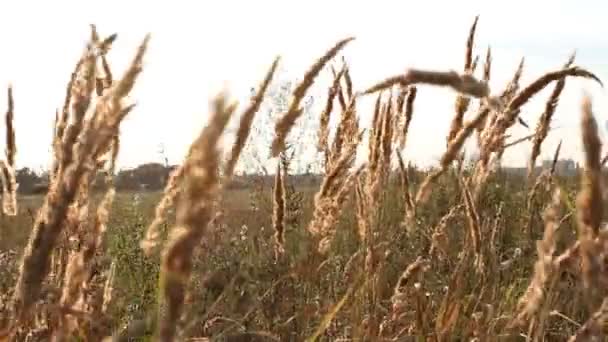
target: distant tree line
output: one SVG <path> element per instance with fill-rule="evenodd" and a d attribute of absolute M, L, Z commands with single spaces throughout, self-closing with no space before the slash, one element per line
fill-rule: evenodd
<path fill-rule="evenodd" d="M 171 172 L 176 168 L 176 164 L 167 166 L 160 163 L 146 163 L 131 169 L 120 170 L 114 177 L 114 182 L 115 186 L 118 191 L 160 191 L 164 188 Z M 29 168 L 25 167 L 17 170 L 16 175 L 16 180 L 18 184 L 18 192 L 21 194 L 42 194 L 47 192 L 49 181 L 49 176 L 47 172 L 37 173 Z M 248 175 L 246 176 L 235 176 L 229 186 L 231 189 L 247 188 L 256 184 L 262 183 L 271 187 L 273 183 L 273 175 Z M 316 185 L 320 179 L 317 175 L 294 175 L 290 179 L 298 184 L 307 185 Z M 105 174 L 99 173 L 93 183 L 94 190 L 101 190 L 106 188 Z"/>
<path fill-rule="evenodd" d="M 162 190 L 171 172 L 177 166 L 168 166 L 158 163 L 147 163 L 138 166 L 135 168 L 122 170 L 117 173 L 114 178 L 114 183 L 118 191 L 143 191 L 141 190 L 155 191 Z M 25 167 L 17 170 L 16 175 L 16 180 L 18 184 L 18 192 L 22 194 L 35 194 L 44 193 L 48 190 L 49 176 L 47 172 L 37 173 L 29 168 Z M 99 173 L 93 183 L 94 189 L 98 190 L 106 187 L 105 176 L 103 173 Z"/>

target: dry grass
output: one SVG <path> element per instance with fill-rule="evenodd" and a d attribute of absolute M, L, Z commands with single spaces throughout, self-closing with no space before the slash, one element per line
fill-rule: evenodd
<path fill-rule="evenodd" d="M 479 18 L 475 18 L 466 42 L 464 72 L 410 69 L 402 75 L 391 77 L 357 93 L 346 60 L 328 86 L 326 103 L 320 117 L 316 149 L 325 166 L 318 189 L 296 185 L 289 173 L 293 156 L 287 136 L 303 113 L 300 103 L 317 76 L 353 38 L 340 40 L 312 65 L 294 91 L 288 109 L 275 122 L 270 158 L 278 158 L 273 188 L 261 181 L 244 190 L 229 190 L 228 186 L 251 133 L 251 128 L 280 60 L 276 57 L 240 118 L 236 138 L 225 158 L 219 142 L 239 103 L 230 100 L 227 92 L 221 92 L 211 103 L 209 121 L 191 145 L 185 161 L 172 173 L 162 194 L 117 194 L 112 184 L 120 143 L 120 124 L 134 107 L 125 101 L 140 75 L 149 37 L 145 38 L 123 76 L 115 80 L 107 56 L 117 35 L 101 39 L 93 26 L 90 41 L 70 78 L 62 110 L 56 113 L 51 184 L 45 198 L 37 203 L 16 196 L 15 167 L 16 151 L 12 87 L 8 92 L 6 160 L 2 161 L 3 215 L 0 220 L 0 340 L 68 340 L 115 341 L 142 340 L 317 341 L 399 341 L 417 338 L 433 341 L 470 340 L 559 340 L 586 341 L 605 337 L 608 301 L 608 234 L 603 225 L 604 208 L 601 146 L 589 96 L 582 99 L 581 124 L 585 161 L 579 181 L 555 173 L 560 144 L 555 153 L 554 166 L 529 183 L 567 77 L 582 77 L 602 83 L 592 72 L 574 65 L 574 54 L 561 69 L 547 73 L 520 90 L 524 59 L 503 91 L 494 96 L 489 84 L 493 54 L 488 46 L 481 76 L 477 79 L 474 37 Z M 447 145 L 437 170 L 420 171 L 402 158 L 411 126 L 418 83 L 448 87 L 457 92 L 454 118 L 446 135 Z M 498 167 L 505 149 L 521 141 L 505 143 L 510 128 L 519 121 L 524 104 L 551 83 L 556 83 L 533 135 L 533 146 L 528 177 L 513 175 Z M 378 92 L 371 123 L 359 122 L 360 98 Z M 475 131 L 481 158 L 465 165 L 463 146 Z M 97 197 L 91 185 L 98 171 L 106 174 L 107 190 Z M 361 166 L 355 165 L 355 157 L 367 132 L 369 157 Z M 338 109 L 340 117 L 332 141 L 330 118 Z M 28 222 L 27 209 L 37 207 L 39 212 Z M 470 109 L 475 108 L 470 120 L 463 120 Z M 142 196 L 138 203 L 131 196 Z"/>

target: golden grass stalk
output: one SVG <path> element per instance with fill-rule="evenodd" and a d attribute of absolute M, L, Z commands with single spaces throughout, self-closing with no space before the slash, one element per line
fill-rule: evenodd
<path fill-rule="evenodd" d="M 403 315 L 407 308 L 408 300 L 411 296 L 408 289 L 416 287 L 422 279 L 422 277 L 426 271 L 430 269 L 431 266 L 430 261 L 420 256 L 407 267 L 400 276 L 394 288 L 391 298 L 391 319 L 383 324 L 394 324 L 401 320 L 401 315 Z"/>
<path fill-rule="evenodd" d="M 344 79 L 346 87 L 346 92 L 348 97 L 348 101 L 351 101 L 353 96 L 353 84 L 352 79 L 350 73 L 350 69 L 344 57 L 342 57 L 342 59 L 344 67 Z"/>
<path fill-rule="evenodd" d="M 276 157 L 284 150 L 286 138 L 289 132 L 302 113 L 300 106 L 301 101 L 321 70 L 345 45 L 355 39 L 351 37 L 340 41 L 323 55 L 318 61 L 314 63 L 311 67 L 305 74 L 303 79 L 296 87 L 293 92 L 291 102 L 287 111 L 282 117 L 278 119 L 275 125 L 275 135 L 271 145 L 271 156 Z"/>
<path fill-rule="evenodd" d="M 505 89 L 501 94 L 501 98 L 506 100 L 510 100 L 517 92 L 519 90 L 521 77 L 522 77 L 525 64 L 525 57 L 522 57 L 511 80 L 507 85 Z"/>
<path fill-rule="evenodd" d="M 482 245 L 481 222 L 477 208 L 470 190 L 470 185 L 468 181 L 461 179 L 461 189 L 464 200 L 467 220 L 468 221 L 470 242 L 474 253 L 476 269 L 479 273 L 483 272 L 485 265 L 485 261 L 483 260 Z"/>
<path fill-rule="evenodd" d="M 387 101 L 387 103 L 384 116 L 383 117 L 382 125 L 383 125 L 380 138 L 381 142 L 381 150 L 382 156 L 381 165 L 384 165 L 386 169 L 390 169 L 391 156 L 392 152 L 393 131 L 394 127 L 393 120 L 394 116 L 393 109 L 392 92 L 391 92 Z"/>
<path fill-rule="evenodd" d="M 324 226 L 318 246 L 318 251 L 323 254 L 325 254 L 330 250 L 336 231 L 335 227 L 340 213 L 349 197 L 348 196 L 356 181 L 365 168 L 365 165 L 361 165 L 360 167 L 346 176 L 346 179 L 341 182 L 341 186 L 337 188 L 332 201 L 327 200 L 318 202 L 321 204 L 321 210 L 325 210 L 329 214 L 325 219 Z M 334 228 L 329 225 L 333 222 Z"/>
<path fill-rule="evenodd" d="M 558 187 L 553 194 L 552 202 L 545 209 L 543 217 L 545 224 L 543 239 L 537 242 L 536 248 L 538 256 L 534 266 L 534 274 L 530 283 L 525 293 L 518 301 L 518 311 L 515 322 L 520 324 L 531 319 L 538 311 L 541 307 L 546 295 L 547 287 L 551 278 L 555 276 L 556 267 L 554 254 L 556 249 L 557 238 L 556 233 L 559 226 L 558 213 L 560 202 L 560 191 Z"/>
<path fill-rule="evenodd" d="M 108 308 L 113 298 L 114 291 L 114 287 L 116 268 L 116 262 L 112 261 L 104 286 L 102 303 L 101 312 L 105 314 L 108 310 Z"/>
<path fill-rule="evenodd" d="M 58 120 L 56 126 L 53 141 L 54 160 L 51 169 L 51 182 L 54 178 L 58 171 L 59 166 L 63 158 L 62 149 L 64 138 L 69 121 L 70 113 L 70 104 L 75 110 L 85 107 L 85 104 L 80 105 L 77 103 L 72 104 L 72 101 L 85 101 L 81 98 L 76 98 L 73 96 L 74 88 L 81 85 L 75 84 L 81 74 L 83 66 L 86 62 L 87 66 L 86 69 L 90 74 L 91 70 L 92 45 L 95 39 L 92 38 L 90 45 L 84 52 L 77 62 L 72 73 L 67 85 L 63 106 Z M 95 27 L 92 25 L 92 36 L 96 36 Z M 83 76 L 86 79 L 90 79 L 86 71 Z M 74 116 L 78 118 L 85 115 L 78 113 L 78 114 Z M 70 137 L 75 135 L 72 131 Z"/>
<path fill-rule="evenodd" d="M 330 164 L 330 171 L 326 174 L 320 187 L 314 199 L 314 205 L 313 216 L 307 228 L 314 240 L 318 242 L 318 251 L 323 254 L 328 251 L 336 231 L 336 224 L 345 196 L 345 191 L 349 190 L 353 180 L 353 174 L 348 175 L 348 171 L 354 160 L 356 151 L 356 147 L 361 135 L 359 135 L 359 139 L 348 146 L 341 156 Z"/>
<path fill-rule="evenodd" d="M 19 319 L 26 318 L 32 306 L 38 299 L 42 282 L 49 270 L 49 259 L 57 238 L 62 229 L 70 204 L 74 201 L 81 182 L 90 171 L 88 166 L 98 153 L 106 148 L 115 134 L 124 116 L 123 109 L 121 102 L 130 92 L 141 69 L 142 60 L 149 40 L 148 35 L 139 47 L 135 57 L 124 75 L 99 101 L 92 116 L 88 121 L 77 144 L 74 146 L 75 158 L 69 165 L 65 163 L 66 159 L 62 157 L 62 162 L 55 180 L 51 185 L 44 202 L 35 221 L 29 241 L 24 253 L 13 297 L 14 318 Z M 79 99 L 80 91 L 76 90 L 72 92 L 75 98 Z M 64 145 L 62 151 L 71 150 Z M 86 84 L 93 84 L 87 80 Z"/>
<path fill-rule="evenodd" d="M 603 216 L 602 178 L 600 157 L 601 149 L 601 142 L 599 138 L 597 124 L 592 111 L 591 99 L 586 93 L 582 102 L 581 130 L 584 153 L 584 168 L 581 179 L 581 189 L 577 197 L 577 214 L 579 234 L 582 278 L 586 297 L 591 308 L 597 298 L 598 292 L 604 292 L 608 282 L 604 260 L 601 256 L 602 241 L 597 241 Z"/>
<path fill-rule="evenodd" d="M 483 75 L 482 79 L 486 82 L 489 82 L 491 77 L 492 57 L 491 48 L 492 47 L 488 46 L 484 63 L 483 71 Z"/>
<path fill-rule="evenodd" d="M 146 231 L 144 239 L 140 242 L 140 246 L 146 255 L 150 256 L 159 245 L 161 237 L 160 227 L 164 221 L 166 213 L 173 205 L 178 195 L 183 175 L 183 164 L 172 171 L 168 179 L 167 183 L 163 192 L 163 196 L 155 208 L 155 214 L 153 219 Z"/>
<path fill-rule="evenodd" d="M 399 135 L 399 149 L 403 150 L 405 147 L 410 124 L 412 119 L 414 108 L 414 102 L 416 98 L 417 93 L 417 89 L 414 85 L 407 88 L 407 94 L 405 100 L 405 109 L 399 109 L 403 114 L 403 124 L 400 130 Z"/>
<path fill-rule="evenodd" d="M 412 220 L 415 215 L 415 204 L 412 197 L 409 187 L 409 178 L 403 160 L 401 153 L 398 150 L 396 153 L 399 166 L 402 189 L 404 198 L 405 212 L 405 218 L 404 223 L 408 223 Z"/>
<path fill-rule="evenodd" d="M 603 209 L 602 186 L 600 154 L 602 145 L 598 133 L 598 129 L 596 121 L 593 115 L 591 100 L 586 94 L 582 103 L 582 115 L 581 122 L 582 142 L 584 150 L 584 169 L 581 181 L 581 190 L 577 199 L 579 208 L 578 216 L 580 220 L 580 224 L 584 227 L 591 229 L 595 237 L 598 234 L 603 216 Z"/>
<path fill-rule="evenodd" d="M 179 203 L 177 205 L 176 225 L 171 231 L 168 243 L 163 251 L 161 269 L 161 292 L 164 306 L 159 309 L 159 328 L 158 335 L 160 341 L 174 341 L 177 323 L 181 315 L 184 302 L 186 286 L 192 270 L 192 257 L 194 250 L 207 230 L 207 226 L 213 217 L 213 203 L 218 193 L 219 187 L 219 173 L 220 162 L 217 144 L 230 118 L 236 107 L 236 103 L 226 105 L 226 95 L 222 93 L 213 101 L 213 111 L 208 124 L 191 146 L 191 152 L 184 164 L 183 173 L 183 187 Z"/>
<path fill-rule="evenodd" d="M 236 139 L 231 150 L 230 156 L 224 167 L 224 173 L 227 177 L 231 177 L 237 162 L 248 138 L 254 118 L 260 107 L 268 87 L 277 69 L 280 57 L 276 57 L 267 73 L 258 90 L 252 98 L 249 105 L 242 114 L 238 129 L 236 135 Z"/>
<path fill-rule="evenodd" d="M 15 172 L 16 168 L 15 164 L 16 146 L 15 139 L 14 116 L 14 103 L 12 87 L 10 85 L 7 92 L 8 98 L 8 108 L 5 116 L 6 134 L 6 150 L 5 148 L 6 161 L 2 161 L 0 164 L 0 173 L 2 184 L 2 203 L 3 213 L 9 216 L 13 216 L 17 215 L 17 185 Z"/>
<path fill-rule="evenodd" d="M 319 126 L 319 134 L 317 146 L 318 152 L 327 151 L 328 147 L 329 124 L 332 110 L 333 110 L 333 103 L 337 94 L 340 90 L 340 80 L 344 73 L 345 73 L 345 69 L 343 69 L 335 75 L 332 85 L 328 90 L 328 95 L 325 107 L 320 117 Z"/>
<path fill-rule="evenodd" d="M 5 153 L 8 166 L 15 168 L 15 157 L 17 149 L 16 146 L 15 134 L 14 121 L 14 103 L 12 87 L 9 85 L 7 95 L 8 93 L 8 108 L 5 116 L 6 134 L 6 148 Z"/>
<path fill-rule="evenodd" d="M 381 161 L 382 153 L 382 141 L 385 119 L 385 117 L 387 114 L 385 106 L 381 101 L 381 97 L 379 97 L 377 104 L 376 112 L 374 112 L 374 119 L 372 129 L 369 136 L 369 161 L 368 166 L 369 174 L 375 175 L 379 167 Z"/>
<path fill-rule="evenodd" d="M 558 80 L 548 100 L 545 105 L 545 109 L 538 122 L 535 131 L 531 155 L 529 161 L 528 178 L 531 179 L 537 158 L 540 154 L 541 150 L 541 146 L 548 134 L 550 122 L 558 104 L 559 98 L 565 86 L 566 79 L 564 78 Z M 564 68 L 569 68 L 574 61 L 575 54 L 572 54 L 564 66 Z"/>
<path fill-rule="evenodd" d="M 458 204 L 451 207 L 449 211 L 444 215 L 441 218 L 437 224 L 434 228 L 431 237 L 431 246 L 428 253 L 430 256 L 434 255 L 437 250 L 441 251 L 441 253 L 446 254 L 448 250 L 449 244 L 448 235 L 446 234 L 446 230 L 451 219 L 453 219 L 463 206 L 462 204 Z"/>
<path fill-rule="evenodd" d="M 338 86 L 336 90 L 338 101 L 343 111 L 346 109 L 347 103 L 345 95 L 344 95 L 342 87 L 340 83 L 338 83 Z M 343 74 L 346 66 L 344 65 L 340 72 L 337 73 L 334 67 L 332 65 L 331 68 L 332 74 L 334 78 L 340 80 L 340 77 L 338 77 L 339 74 Z"/>
<path fill-rule="evenodd" d="M 468 108 L 470 103 L 470 98 L 461 94 L 458 94 L 455 101 L 455 112 L 456 112 L 451 124 L 447 139 L 448 145 L 462 127 L 464 115 Z M 479 17 L 477 15 L 470 29 L 466 45 L 465 54 L 464 73 L 469 75 L 473 74 L 474 68 L 472 57 L 475 33 Z"/>
<path fill-rule="evenodd" d="M 454 71 L 445 72 L 437 71 L 430 71 L 414 69 L 408 69 L 404 75 L 395 76 L 380 82 L 364 91 L 362 95 L 374 93 L 391 87 L 398 84 L 402 87 L 418 84 L 425 84 L 439 86 L 447 86 L 460 93 L 478 98 L 488 97 L 490 92 L 488 85 L 484 82 L 477 80 L 474 76 L 466 74 L 460 75 Z"/>
<path fill-rule="evenodd" d="M 281 171 L 281 160 L 278 159 L 273 192 L 273 211 L 272 222 L 275 233 L 274 238 L 275 236 L 276 249 L 277 255 L 284 253 L 285 249 L 284 247 L 285 241 L 284 235 L 285 231 L 286 196 L 285 182 L 285 178 Z"/>
<path fill-rule="evenodd" d="M 416 196 L 415 204 L 424 202 L 428 197 L 432 184 L 448 169 L 450 165 L 456 158 L 466 140 L 477 126 L 480 125 L 488 114 L 488 110 L 481 110 L 474 119 L 466 123 L 454 139 L 450 142 L 446 151 L 442 156 L 440 162 L 440 169 L 429 174 L 420 186 Z"/>
<path fill-rule="evenodd" d="M 506 115 L 510 124 L 512 124 L 518 115 L 520 107 L 529 101 L 532 97 L 543 89 L 552 82 L 561 80 L 569 76 L 572 77 L 579 77 L 592 79 L 598 83 L 603 87 L 603 83 L 596 75 L 585 69 L 576 66 L 572 67 L 564 68 L 560 70 L 549 72 L 540 77 L 523 89 L 520 92 L 513 96 L 505 110 Z"/>
<path fill-rule="evenodd" d="M 228 180 L 232 175 L 238 160 L 250 133 L 252 123 L 256 114 L 260 107 L 267 89 L 277 69 L 280 57 L 277 57 L 269 69 L 256 94 L 252 97 L 249 105 L 242 114 L 236 136 L 236 139 L 231 149 L 230 155 L 224 166 L 224 174 Z M 140 246 L 146 255 L 150 256 L 159 245 L 161 237 L 160 228 L 165 219 L 166 212 L 172 207 L 179 193 L 179 189 L 183 175 L 183 162 L 170 175 L 164 190 L 162 198 L 156 206 L 154 218 L 146 231 L 144 239 L 140 242 Z M 186 158 L 187 160 L 191 150 Z"/>
<path fill-rule="evenodd" d="M 352 97 L 350 102 L 341 113 L 340 120 L 336 130 L 329 157 L 329 163 L 331 163 L 338 158 L 342 153 L 343 144 L 352 144 L 353 141 L 357 140 L 358 128 L 358 120 L 356 116 L 356 98 Z"/>

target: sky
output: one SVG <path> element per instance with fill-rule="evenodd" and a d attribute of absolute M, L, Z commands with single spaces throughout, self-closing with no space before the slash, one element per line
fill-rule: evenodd
<path fill-rule="evenodd" d="M 262 1 L 179 1 L 68 1 L 19 1 L 2 2 L 0 9 L 0 89 L 12 84 L 14 88 L 18 167 L 45 168 L 49 165 L 52 128 L 55 110 L 61 106 L 69 76 L 89 37 L 89 25 L 95 23 L 102 37 L 116 32 L 119 36 L 108 57 L 115 75 L 121 75 L 146 33 L 152 34 L 149 49 L 144 61 L 144 70 L 131 96 L 138 105 L 121 126 L 122 138 L 119 167 L 131 167 L 144 162 L 160 161 L 159 148 L 161 143 L 171 164 L 180 162 L 193 139 L 206 123 L 210 99 L 224 88 L 245 106 L 251 88 L 257 86 L 275 57 L 281 55 L 280 73 L 275 80 L 295 80 L 302 76 L 310 65 L 338 40 L 352 36 L 356 37 L 341 53 L 349 63 L 355 90 L 362 90 L 377 81 L 412 68 L 443 70 L 463 70 L 465 40 L 475 15 L 480 15 L 474 51 L 483 58 L 487 46 L 492 47 L 493 67 L 490 85 L 492 93 L 499 93 L 511 77 L 520 59 L 525 56 L 526 62 L 522 83 L 527 84 L 545 72 L 559 68 L 573 50 L 577 51 L 576 65 L 588 68 L 608 83 L 608 25 L 603 23 L 608 2 L 586 0 L 575 1 L 464 1 L 341 1 Z M 455 95 L 451 90 L 422 86 L 419 90 L 404 158 L 421 165 L 431 165 L 437 161 L 445 149 L 445 138 L 453 113 Z M 608 102 L 605 91 L 592 81 L 568 79 L 552 125 L 557 127 L 543 145 L 542 158 L 550 158 L 560 138 L 564 140 L 562 156 L 580 160 L 579 109 L 583 91 L 591 93 L 603 141 L 607 139 Z M 548 87 L 523 108 L 522 116 L 533 128 L 552 87 Z M 524 143 L 507 150 L 503 164 L 524 166 L 530 152 L 531 143 Z M 321 105 L 330 81 L 329 69 L 324 69 L 312 90 L 316 104 Z M 369 126 L 372 98 L 367 98 L 358 106 L 363 126 Z M 514 139 L 531 133 L 519 125 L 511 130 Z M 6 109 L 6 92 L 0 92 L 0 113 Z M 268 128 L 263 134 L 272 135 L 272 126 Z"/>

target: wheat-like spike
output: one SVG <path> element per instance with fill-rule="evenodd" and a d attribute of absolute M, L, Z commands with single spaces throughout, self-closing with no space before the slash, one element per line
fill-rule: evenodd
<path fill-rule="evenodd" d="M 593 230 L 594 234 L 598 233 L 602 221 L 603 211 L 603 203 L 601 187 L 601 165 L 600 156 L 602 143 L 599 138 L 597 124 L 593 114 L 591 100 L 589 96 L 585 94 L 582 104 L 582 114 L 581 123 L 582 141 L 584 149 L 584 170 L 582 178 L 581 191 L 579 194 L 579 212 L 578 216 L 582 223 Z"/>
<path fill-rule="evenodd" d="M 330 162 L 337 158 L 341 153 L 344 142 L 352 142 L 356 135 L 357 131 L 357 120 L 355 115 L 356 111 L 356 98 L 352 97 L 350 102 L 342 112 L 341 115 L 340 121 L 336 130 L 334 140 L 330 152 Z"/>
<path fill-rule="evenodd" d="M 229 159 L 225 164 L 224 173 L 227 177 L 231 177 L 233 173 L 238 159 L 244 147 L 245 143 L 249 136 L 251 128 L 255 115 L 258 111 L 262 103 L 268 87 L 271 82 L 280 61 L 280 57 L 278 55 L 273 62 L 258 90 L 252 98 L 249 105 L 242 114 L 238 129 L 236 135 L 236 139 L 232 147 Z"/>
<path fill-rule="evenodd" d="M 550 172 L 552 176 L 555 172 L 557 163 L 559 159 L 560 152 L 562 144 L 562 140 L 561 139 L 556 148 L 552 162 Z"/>
<path fill-rule="evenodd" d="M 404 123 L 400 135 L 399 147 L 402 151 L 405 147 L 408 133 L 414 110 L 414 102 L 416 98 L 417 94 L 417 88 L 414 86 L 410 86 L 408 90 L 407 96 L 405 102 L 405 108 L 403 116 L 404 116 Z"/>
<path fill-rule="evenodd" d="M 504 100 L 509 100 L 515 95 L 519 88 L 519 83 L 521 79 L 523 72 L 525 64 L 525 57 L 522 57 L 511 80 L 507 85 L 505 89 L 501 94 L 501 98 Z"/>
<path fill-rule="evenodd" d="M 133 85 L 141 69 L 141 61 L 145 51 L 146 39 L 139 49 L 136 57 L 128 68 L 124 78 L 118 82 L 118 88 L 114 87 L 99 100 L 92 117 L 88 121 L 77 143 L 73 148 L 75 156 L 70 164 L 66 164 L 64 159 L 55 178 L 51 185 L 39 214 L 35 221 L 28 244 L 25 249 L 13 297 L 13 313 L 18 321 L 27 318 L 33 305 L 39 298 L 42 283 L 48 272 L 51 253 L 58 237 L 64 227 L 64 222 L 68 213 L 68 209 L 77 197 L 80 186 L 93 172 L 95 168 L 91 169 L 90 164 L 94 157 L 109 144 L 116 133 L 123 117 L 121 116 L 123 107 L 121 103 Z M 95 83 L 88 79 L 87 84 Z M 62 146 L 63 151 L 69 148 Z"/>
<path fill-rule="evenodd" d="M 569 76 L 574 77 L 590 78 L 598 83 L 603 87 L 603 83 L 596 75 L 585 69 L 576 66 L 574 67 L 570 67 L 556 71 L 550 72 L 540 77 L 514 96 L 509 103 L 507 109 L 507 113 L 515 111 L 519 109 L 523 105 L 532 97 L 553 81 L 557 81 Z"/>
<path fill-rule="evenodd" d="M 344 67 L 344 78 L 346 86 L 346 90 L 348 97 L 348 99 L 350 102 L 353 96 L 353 84 L 352 79 L 350 73 L 350 69 L 344 57 L 342 57 L 342 59 Z"/>
<path fill-rule="evenodd" d="M 492 56 L 491 52 L 491 48 L 492 47 L 488 46 L 485 59 L 483 73 L 483 78 L 482 78 L 485 82 L 489 82 L 491 77 Z"/>
<path fill-rule="evenodd" d="M 8 108 L 5 116 L 6 132 L 6 147 L 5 151 L 6 157 L 6 162 L 4 161 L 0 164 L 0 168 L 2 184 L 2 207 L 3 213 L 9 216 L 16 216 L 18 211 L 17 204 L 17 189 L 15 160 L 16 150 L 15 136 L 14 119 L 14 101 L 13 97 L 12 86 L 9 86 L 7 91 L 8 99 L 7 98 Z"/>
<path fill-rule="evenodd" d="M 598 135 L 598 127 L 592 111 L 592 106 L 590 98 L 586 93 L 583 98 L 581 109 L 582 113 L 581 122 L 582 143 L 584 151 L 584 168 L 581 179 L 581 189 L 577 197 L 577 214 L 579 234 L 582 278 L 585 295 L 591 305 L 597 291 L 606 288 L 604 259 L 600 257 L 600 247 L 595 240 L 599 234 L 603 216 L 602 180 L 600 159 L 601 147 L 601 142 Z"/>
<path fill-rule="evenodd" d="M 342 110 L 345 110 L 347 105 L 346 101 L 346 97 L 344 95 L 342 87 L 340 83 L 338 83 L 338 86 L 336 90 L 337 94 L 338 101 Z M 338 78 L 338 74 L 333 66 L 331 66 L 331 68 L 332 74 L 334 78 Z M 341 70 L 342 73 L 345 69 L 345 65 Z"/>
<path fill-rule="evenodd" d="M 13 168 L 15 167 L 15 155 L 17 151 L 15 139 L 14 116 L 14 106 L 13 93 L 12 86 L 9 86 L 7 91 L 8 97 L 8 107 L 5 118 L 6 132 L 6 159 L 9 166 Z"/>
<path fill-rule="evenodd" d="M 277 157 L 280 152 L 284 150 L 286 138 L 289 132 L 302 113 L 302 109 L 300 107 L 300 103 L 310 86 L 313 84 L 314 80 L 324 66 L 348 43 L 354 39 L 354 36 L 340 41 L 323 55 L 306 73 L 303 80 L 297 85 L 293 92 L 291 102 L 287 111 L 282 117 L 278 119 L 275 125 L 275 134 L 271 148 L 271 157 Z"/>
<path fill-rule="evenodd" d="M 428 175 L 420 186 L 416 196 L 416 200 L 415 201 L 416 205 L 425 201 L 428 197 L 429 192 L 432 185 L 448 168 L 451 163 L 455 160 L 464 143 L 478 125 L 486 119 L 484 118 L 488 115 L 489 111 L 481 111 L 474 119 L 466 123 L 464 126 L 452 141 L 451 140 L 446 151 L 442 156 L 440 162 L 440 169 Z"/>
<path fill-rule="evenodd" d="M 341 77 L 345 72 L 344 68 L 335 75 L 333 80 L 332 85 L 328 90 L 328 95 L 325 107 L 320 117 L 319 128 L 319 136 L 317 146 L 318 151 L 325 151 L 328 145 L 329 123 L 331 117 L 331 113 L 333 109 L 333 103 L 336 96 L 339 91 Z"/>
<path fill-rule="evenodd" d="M 537 242 L 536 248 L 538 256 L 534 266 L 534 274 L 530 283 L 526 291 L 518 302 L 518 313 L 514 322 L 521 323 L 530 319 L 540 308 L 545 297 L 546 287 L 547 284 L 557 269 L 556 267 L 554 254 L 556 249 L 558 221 L 557 217 L 560 201 L 560 194 L 559 189 L 556 189 L 553 194 L 552 200 L 545 210 L 543 217 L 545 224 L 543 239 Z"/>
<path fill-rule="evenodd" d="M 286 200 L 285 181 L 285 175 L 282 174 L 281 169 L 281 159 L 278 159 L 273 192 L 273 211 L 272 222 L 275 233 L 275 239 L 277 255 L 285 252 L 285 241 L 284 237 L 285 225 Z M 286 168 L 284 172 L 287 172 Z"/>
<path fill-rule="evenodd" d="M 191 152 L 184 165 L 183 188 L 177 208 L 176 225 L 170 234 L 169 240 L 163 252 L 161 267 L 162 276 L 160 290 L 164 300 L 163 306 L 159 310 L 159 329 L 158 336 L 160 341 L 173 341 L 177 330 L 177 324 L 183 309 L 186 286 L 192 270 L 192 257 L 194 250 L 207 230 L 207 226 L 213 217 L 213 202 L 219 190 L 219 169 L 220 163 L 217 145 L 232 114 L 236 108 L 236 102 L 231 105 L 226 105 L 226 94 L 222 93 L 213 101 L 213 112 L 208 124 L 191 146 Z"/>
<path fill-rule="evenodd" d="M 445 72 L 439 71 L 430 71 L 414 69 L 410 69 L 403 75 L 391 77 L 380 82 L 361 93 L 361 95 L 365 95 L 377 92 L 391 87 L 398 84 L 403 87 L 418 84 L 425 84 L 439 86 L 446 86 L 451 88 L 460 93 L 478 98 L 488 97 L 490 92 L 487 83 L 478 80 L 473 76 L 468 74 L 460 75 L 454 71 Z"/>
<path fill-rule="evenodd" d="M 449 145 L 449 143 L 456 135 L 462 127 L 464 116 L 470 104 L 470 98 L 461 94 L 458 94 L 455 101 L 455 115 L 451 123 L 446 143 Z M 471 27 L 467 40 L 465 53 L 464 74 L 473 74 L 474 68 L 476 68 L 478 59 L 476 58 L 474 62 L 472 60 L 472 56 L 475 32 L 479 16 L 476 16 L 473 24 Z"/>
<path fill-rule="evenodd" d="M 565 86 L 566 79 L 564 78 L 558 80 L 548 100 L 545 105 L 545 109 L 538 122 L 535 131 L 531 155 L 529 161 L 528 178 L 531 178 L 535 165 L 537 157 L 540 155 L 542 142 L 547 138 L 550 122 L 558 104 L 559 98 Z M 568 68 L 574 61 L 574 55 L 573 53 L 564 66 L 564 68 Z"/>
<path fill-rule="evenodd" d="M 479 272 L 483 271 L 484 264 L 481 240 L 482 239 L 481 232 L 480 218 L 472 195 L 470 189 L 470 182 L 463 179 L 460 180 L 464 200 L 470 235 L 469 235 L 473 250 L 475 254 L 476 262 L 476 267 Z"/>
<path fill-rule="evenodd" d="M 411 193 L 409 189 L 409 180 L 407 172 L 401 153 L 398 151 L 396 151 L 397 158 L 400 172 L 402 189 L 404 198 L 405 212 L 405 218 L 404 223 L 408 223 L 415 215 L 415 204 L 412 198 Z"/>
<path fill-rule="evenodd" d="M 472 70 L 473 61 L 472 58 L 474 42 L 475 35 L 476 29 L 478 22 L 479 16 L 478 14 L 475 18 L 473 23 L 470 29 L 466 45 L 465 58 L 464 71 L 467 72 Z"/>

